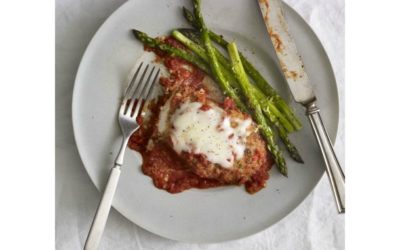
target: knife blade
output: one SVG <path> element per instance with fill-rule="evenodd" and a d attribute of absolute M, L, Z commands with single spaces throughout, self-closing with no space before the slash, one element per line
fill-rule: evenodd
<path fill-rule="evenodd" d="M 298 52 L 295 44 L 289 32 L 289 29 L 282 10 L 280 0 L 259 0 L 259 3 L 263 17 L 265 23 L 281 67 L 283 73 L 286 79 L 295 101 L 304 104 L 311 102 L 316 99 L 316 98 L 311 85 L 307 74 L 304 68 L 304 64 Z"/>
<path fill-rule="evenodd" d="M 281 0 L 258 0 L 264 22 L 276 53 L 282 71 L 293 96 L 296 102 L 300 103 L 306 108 L 306 112 L 318 144 L 321 150 L 327 173 L 334 196 L 337 208 L 339 213 L 345 213 L 345 176 L 338 161 L 328 134 L 327 133 L 321 118 L 319 108 L 317 107 L 316 100 L 317 99 L 305 69 L 304 64 L 296 47 L 294 40 L 290 34 L 288 25 L 285 19 L 283 10 L 281 4 Z"/>

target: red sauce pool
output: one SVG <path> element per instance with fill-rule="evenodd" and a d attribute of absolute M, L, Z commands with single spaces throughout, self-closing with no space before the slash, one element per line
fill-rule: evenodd
<path fill-rule="evenodd" d="M 222 185 L 218 181 L 201 178 L 190 171 L 174 152 L 168 146 L 161 144 L 156 144 L 153 149 L 144 154 L 144 163 L 142 169 L 145 174 L 152 177 L 154 184 L 157 188 L 164 189 L 171 193 L 177 193 L 190 188 L 208 188 Z"/>

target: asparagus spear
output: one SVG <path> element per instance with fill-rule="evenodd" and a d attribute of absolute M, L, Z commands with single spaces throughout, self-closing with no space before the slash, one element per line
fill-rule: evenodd
<path fill-rule="evenodd" d="M 172 56 L 176 56 L 186 60 L 187 61 L 195 65 L 205 72 L 209 72 L 209 69 L 206 63 L 200 58 L 192 54 L 180 49 L 174 47 L 159 40 L 149 37 L 146 33 L 133 29 L 132 31 L 135 37 L 143 43 L 148 46 L 152 48 L 156 48 L 167 53 Z"/>
<path fill-rule="evenodd" d="M 274 96 L 275 101 L 280 110 L 285 114 L 294 126 L 296 130 L 300 130 L 302 126 L 301 122 L 298 119 L 294 114 L 293 110 L 290 107 L 278 94 L 268 83 L 266 80 L 258 71 L 247 59 L 243 54 L 239 52 L 240 57 L 245 70 L 249 76 L 253 79 L 256 84 L 266 95 L 270 96 Z M 192 26 L 199 30 L 200 24 L 196 18 L 187 8 L 183 7 L 183 13 L 185 17 Z M 212 40 L 221 46 L 226 48 L 229 42 L 225 40 L 222 35 L 218 35 L 212 31 L 209 31 L 209 35 Z M 191 32 L 191 36 L 192 38 L 196 36 L 195 32 Z M 188 35 L 190 33 L 187 29 L 184 34 Z"/>
<path fill-rule="evenodd" d="M 288 135 L 284 129 L 278 126 L 277 128 L 278 130 L 279 136 L 283 143 L 284 143 L 285 147 L 289 153 L 289 154 L 293 160 L 300 163 L 304 163 L 304 162 L 300 154 L 295 146 L 296 145 L 293 145 L 288 136 Z"/>
<path fill-rule="evenodd" d="M 267 146 L 269 150 L 272 154 L 277 165 L 278 169 L 283 175 L 287 176 L 287 169 L 285 160 L 278 146 L 275 142 L 274 134 L 266 119 L 262 114 L 261 106 L 257 98 L 248 98 L 247 100 L 249 105 L 254 112 L 255 117 L 257 122 L 261 128 L 261 132 L 268 142 Z M 244 69 L 235 43 L 234 42 L 228 44 L 227 48 L 230 56 L 233 70 L 234 74 L 242 89 L 246 94 L 246 96 L 254 96 L 254 92 L 248 79 Z"/>

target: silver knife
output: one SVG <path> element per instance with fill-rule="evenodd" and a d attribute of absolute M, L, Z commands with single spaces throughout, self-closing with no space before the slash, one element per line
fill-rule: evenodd
<path fill-rule="evenodd" d="M 308 117 L 322 154 L 325 164 L 327 173 L 333 192 L 339 214 L 345 212 L 345 176 L 338 161 L 331 142 L 323 123 L 316 102 L 316 97 L 313 90 L 306 72 L 305 73 L 304 65 L 298 52 L 295 44 L 289 32 L 288 26 L 281 6 L 281 0 L 258 0 L 262 15 L 279 61 L 283 73 L 286 79 L 295 101 L 303 105 L 306 109 L 306 114 Z"/>

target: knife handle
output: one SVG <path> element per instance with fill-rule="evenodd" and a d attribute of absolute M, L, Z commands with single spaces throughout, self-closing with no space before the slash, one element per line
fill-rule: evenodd
<path fill-rule="evenodd" d="M 329 179 L 336 203 L 337 207 L 339 213 L 345 213 L 345 176 L 335 154 L 331 141 L 327 133 L 323 123 L 320 115 L 319 110 L 315 102 L 313 102 L 306 106 L 306 114 L 308 117 L 312 127 L 313 131 L 318 143 L 322 153 L 326 168 L 327 174 Z"/>

